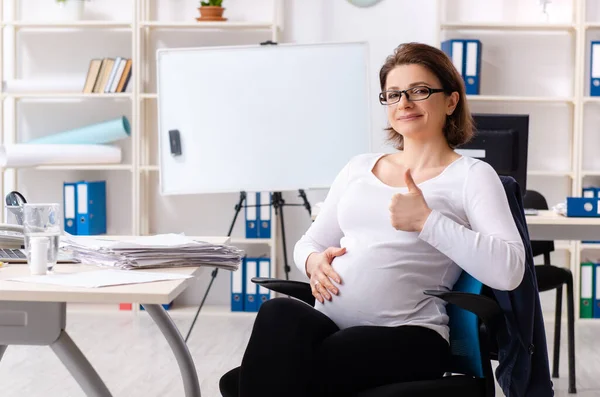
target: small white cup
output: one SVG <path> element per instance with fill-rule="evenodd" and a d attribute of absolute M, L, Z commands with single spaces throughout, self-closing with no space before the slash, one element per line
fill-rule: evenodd
<path fill-rule="evenodd" d="M 48 238 L 44 237 L 31 237 L 29 242 L 30 246 L 30 260 L 29 265 L 31 275 L 43 275 L 47 274 L 48 255 L 49 243 Z"/>

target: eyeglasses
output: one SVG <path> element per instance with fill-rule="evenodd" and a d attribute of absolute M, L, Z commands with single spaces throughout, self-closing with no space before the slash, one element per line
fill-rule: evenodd
<path fill-rule="evenodd" d="M 403 90 L 387 90 L 379 94 L 379 100 L 382 105 L 390 105 L 400 102 L 403 92 L 407 100 L 414 101 L 420 101 L 429 98 L 431 94 L 441 92 L 445 92 L 445 89 L 438 89 L 430 88 L 426 86 L 418 86 Z"/>

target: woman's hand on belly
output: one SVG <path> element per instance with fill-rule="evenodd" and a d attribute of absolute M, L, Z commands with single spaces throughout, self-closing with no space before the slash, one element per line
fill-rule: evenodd
<path fill-rule="evenodd" d="M 324 303 L 324 298 L 331 301 L 332 297 L 331 294 L 337 295 L 340 291 L 333 285 L 332 280 L 339 284 L 341 283 L 341 279 L 338 274 L 334 271 L 331 265 L 335 257 L 345 255 L 346 249 L 337 247 L 330 247 L 320 253 L 315 252 L 308 256 L 306 267 L 307 272 L 310 277 L 310 283 L 312 294 L 320 303 Z"/>

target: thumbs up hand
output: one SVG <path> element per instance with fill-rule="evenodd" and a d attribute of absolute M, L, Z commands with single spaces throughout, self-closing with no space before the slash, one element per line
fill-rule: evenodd
<path fill-rule="evenodd" d="M 405 171 L 405 183 L 408 188 L 408 192 L 404 194 L 395 194 L 392 198 L 390 206 L 390 212 L 391 224 L 395 229 L 410 232 L 420 232 L 431 211 L 426 202 L 421 191 L 415 183 L 411 175 L 410 170 Z"/>

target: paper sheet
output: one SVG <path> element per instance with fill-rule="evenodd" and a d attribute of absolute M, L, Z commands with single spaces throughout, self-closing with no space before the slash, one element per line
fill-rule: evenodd
<path fill-rule="evenodd" d="M 121 148 L 107 145 L 65 144 L 10 144 L 0 146 L 0 167 L 21 167 L 26 166 L 49 165 L 88 164 L 117 164 L 121 162 Z"/>
<path fill-rule="evenodd" d="M 114 270 L 111 269 L 107 270 L 103 270 L 66 274 L 52 274 L 37 276 L 30 276 L 7 279 L 7 281 L 12 281 L 43 284 L 47 284 L 72 287 L 80 287 L 95 288 L 119 285 L 145 283 L 168 280 L 174 280 L 190 278 L 193 276 L 170 273 L 147 272 L 139 271 Z"/>

